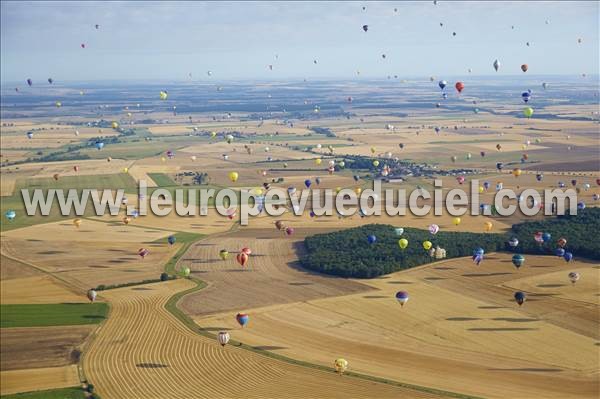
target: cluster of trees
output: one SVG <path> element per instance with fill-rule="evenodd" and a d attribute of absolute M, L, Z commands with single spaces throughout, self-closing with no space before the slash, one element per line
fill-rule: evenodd
<path fill-rule="evenodd" d="M 600 224 L 600 208 L 588 208 L 578 211 L 578 215 L 568 215 L 517 224 L 506 234 L 455 232 L 447 232 L 441 231 L 434 235 L 425 230 L 406 228 L 401 236 L 397 234 L 393 225 L 373 224 L 331 233 L 314 235 L 306 238 L 304 244 L 306 250 L 300 258 L 302 266 L 308 269 L 323 273 L 345 277 L 364 278 L 371 278 L 435 261 L 423 247 L 423 241 L 430 241 L 433 248 L 439 247 L 445 249 L 447 258 L 471 256 L 476 248 L 483 248 L 486 253 L 504 250 L 517 253 L 541 255 L 553 255 L 558 247 L 557 240 L 563 238 L 567 240 L 564 250 L 578 257 L 600 260 L 600 241 L 594 239 Z M 543 243 L 539 243 L 533 238 L 538 232 L 551 234 L 551 239 Z M 518 247 L 512 248 L 507 242 L 514 237 L 519 240 Z M 400 249 L 398 241 L 403 238 L 408 240 L 408 246 L 404 249 Z M 373 244 L 369 240 L 369 235 L 377 238 Z"/>
<path fill-rule="evenodd" d="M 336 137 L 335 133 L 328 128 L 322 127 L 312 127 L 309 129 L 318 134 L 324 135 L 327 137 L 332 137 L 330 138 Z"/>
<path fill-rule="evenodd" d="M 586 208 L 582 210 L 578 210 L 577 215 L 564 215 L 538 221 L 526 222 L 513 225 L 510 236 L 518 238 L 519 244 L 514 250 L 520 253 L 533 254 L 553 254 L 558 246 L 557 240 L 564 237 L 568 243 L 564 246 L 565 251 L 571 252 L 576 257 L 582 257 L 600 261 L 600 241 L 594 238 L 600 224 L 600 208 Z M 537 232 L 548 233 L 552 236 L 549 241 L 542 244 L 535 242 L 534 237 Z M 506 248 L 511 249 L 507 244 Z"/>
<path fill-rule="evenodd" d="M 365 278 L 371 278 L 435 261 L 423 247 L 423 241 L 429 241 L 433 244 L 432 248 L 438 247 L 445 249 L 447 258 L 471 256 L 474 249 L 481 247 L 487 252 L 497 251 L 504 248 L 506 237 L 501 234 L 457 232 L 439 232 L 434 236 L 427 231 L 413 228 L 405 228 L 402 235 L 397 235 L 394 225 L 372 224 L 332 233 L 314 235 L 306 238 L 304 242 L 306 250 L 300 259 L 303 267 L 323 273 L 346 277 Z M 408 240 L 407 248 L 401 249 L 398 242 L 403 238 Z M 369 242 L 368 236 L 376 236 L 375 244 Z"/>
<path fill-rule="evenodd" d="M 175 275 L 170 275 L 167 273 L 163 272 L 158 279 L 149 279 L 141 281 L 118 284 L 109 285 L 101 284 L 94 288 L 95 291 L 100 291 L 113 289 L 127 287 L 147 284 L 167 281 L 176 279 L 178 277 Z"/>

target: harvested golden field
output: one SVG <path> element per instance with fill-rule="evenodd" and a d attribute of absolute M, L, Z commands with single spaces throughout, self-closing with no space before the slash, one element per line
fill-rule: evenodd
<path fill-rule="evenodd" d="M 87 298 L 80 293 L 74 293 L 72 289 L 67 288 L 57 280 L 49 275 L 40 275 L 36 276 L 1 280 L 0 291 L 1 289 L 1 304 L 22 304 L 65 303 L 86 302 Z"/>
<path fill-rule="evenodd" d="M 38 368 L 16 370 L 0 371 L 0 394 L 5 395 L 21 392 L 25 392 L 75 386 L 80 384 L 80 381 L 76 365 L 70 365 L 66 366 Z"/>
<path fill-rule="evenodd" d="M 87 377 L 95 386 L 100 396 L 108 398 L 185 398 L 191 395 L 200 398 L 229 398 L 236 397 L 259 398 L 271 397 L 292 398 L 322 397 L 335 398 L 396 398 L 401 397 L 420 398 L 437 397 L 431 394 L 363 380 L 290 364 L 230 346 L 222 347 L 214 340 L 196 334 L 185 327 L 164 308 L 169 297 L 178 292 L 193 287 L 193 283 L 186 280 L 179 280 L 170 282 L 108 291 L 105 296 L 112 306 L 111 316 L 99 330 L 84 357 L 83 364 Z"/>
<path fill-rule="evenodd" d="M 367 291 L 371 288 L 360 283 L 338 278 L 314 274 L 298 268 L 296 263 L 295 240 L 287 240 L 281 237 L 275 238 L 232 233 L 228 235 L 205 239 L 193 245 L 179 261 L 178 267 L 189 267 L 193 275 L 209 283 L 207 288 L 187 296 L 181 301 L 181 308 L 191 315 L 198 315 L 229 311 L 233 317 L 237 313 L 254 307 L 280 304 Z M 243 247 L 251 247 L 252 253 L 247 267 L 243 268 L 237 263 L 235 257 Z M 219 259 L 220 249 L 226 249 L 230 252 L 228 260 Z"/>
<path fill-rule="evenodd" d="M 2 371 L 35 368 L 56 367 L 75 364 L 79 361 L 80 352 L 76 348 L 86 339 L 96 326 L 90 325 L 81 325 L 83 326 L 53 327 L 3 328 L 0 348 L 1 358 L 0 368 Z"/>
<path fill-rule="evenodd" d="M 70 221 L 44 224 L 18 229 L 3 233 L 2 246 L 3 253 L 18 260 L 35 265 L 46 272 L 56 273 L 63 279 L 84 292 L 91 287 L 95 287 L 101 284 L 117 284 L 158 278 L 165 264 L 179 248 L 181 244 L 169 246 L 165 238 L 173 232 L 137 227 L 120 223 L 107 223 L 85 219 L 78 230 Z M 150 249 L 150 253 L 143 261 L 137 254 L 140 248 Z"/>
<path fill-rule="evenodd" d="M 490 254 L 478 268 L 467 258 L 444 261 L 371 280 L 359 280 L 377 291 L 293 303 L 244 311 L 250 315 L 250 322 L 243 330 L 237 325 L 234 312 L 196 318 L 197 323 L 204 328 L 230 328 L 240 341 L 253 346 L 264 346 L 282 355 L 326 365 L 330 357 L 340 353 L 360 372 L 405 382 L 492 398 L 518 397 L 523 398 L 596 398 L 599 392 L 598 372 L 599 306 L 597 294 L 600 290 L 597 265 L 575 262 L 567 265 L 563 260 L 552 257 L 526 256 L 526 263 L 518 272 L 512 265 L 508 254 Z M 529 297 L 521 308 L 516 304 L 512 296 L 516 289 L 525 289 Z M 406 290 L 410 296 L 408 303 L 402 308 L 393 297 L 397 290 Z M 566 275 L 573 270 L 579 270 L 583 278 L 573 287 Z M 569 295 L 576 290 L 581 292 L 574 301 Z"/>

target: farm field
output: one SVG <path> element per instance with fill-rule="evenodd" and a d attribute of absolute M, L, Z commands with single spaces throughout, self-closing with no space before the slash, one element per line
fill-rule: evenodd
<path fill-rule="evenodd" d="M 208 330 L 227 329 L 240 341 L 291 357 L 325 365 L 338 353 L 344 353 L 355 370 L 363 373 L 446 390 L 458 390 L 475 396 L 503 398 L 507 395 L 556 398 L 572 395 L 594 398 L 598 391 L 598 332 L 597 325 L 599 279 L 597 265 L 578 262 L 567 266 L 559 258 L 527 256 L 527 265 L 516 272 L 507 255 L 491 254 L 478 268 L 468 259 L 448 260 L 370 280 L 360 280 L 361 284 L 370 286 L 372 290 L 359 293 L 322 299 L 311 299 L 253 309 L 248 307 L 239 310 L 250 315 L 250 323 L 241 329 L 234 319 L 238 309 L 224 313 L 194 318 L 198 325 Z M 524 289 L 531 297 L 521 308 L 510 299 L 514 289 Z M 396 290 L 407 290 L 412 297 L 402 309 L 394 299 Z M 572 286 L 566 275 L 576 269 L 586 280 L 583 286 Z M 569 297 L 569 292 L 578 292 L 577 299 Z M 485 379 L 486 385 L 477 384 Z"/>

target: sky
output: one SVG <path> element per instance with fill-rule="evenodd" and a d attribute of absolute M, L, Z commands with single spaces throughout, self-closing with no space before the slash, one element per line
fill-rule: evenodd
<path fill-rule="evenodd" d="M 1 37 L 0 78 L 2 82 L 44 81 L 51 76 L 57 81 L 140 80 L 186 80 L 191 72 L 193 80 L 229 80 L 252 79 L 269 80 L 333 78 L 341 79 L 364 78 L 443 76 L 465 76 L 470 67 L 473 75 L 521 75 L 520 64 L 528 64 L 531 75 L 583 74 L 599 74 L 599 2 L 541 1 L 504 2 L 500 1 L 456 1 L 388 2 L 111 2 L 1 1 Z M 500 72 L 494 72 L 492 64 L 495 59 L 501 60 Z M 363 32 L 362 25 L 368 25 L 368 32 Z"/>

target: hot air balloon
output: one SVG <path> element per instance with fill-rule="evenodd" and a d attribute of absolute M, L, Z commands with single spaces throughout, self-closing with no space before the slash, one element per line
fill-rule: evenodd
<path fill-rule="evenodd" d="M 422 245 L 425 250 L 427 250 L 431 249 L 432 245 L 433 244 L 429 241 L 427 240 L 423 242 Z"/>
<path fill-rule="evenodd" d="M 81 48 L 85 48 L 86 47 L 85 43 L 81 43 L 80 46 Z"/>
<path fill-rule="evenodd" d="M 398 241 L 399 248 L 403 249 L 407 248 L 408 244 L 409 243 L 407 239 L 403 238 Z"/>
<path fill-rule="evenodd" d="M 310 188 L 310 187 L 312 183 L 310 179 L 306 179 L 304 182 L 304 183 L 306 187 L 306 188 Z"/>
<path fill-rule="evenodd" d="M 104 142 L 97 141 L 95 144 L 95 146 L 97 150 L 101 150 L 104 146 Z"/>
<path fill-rule="evenodd" d="M 521 65 L 521 69 L 523 72 L 527 72 L 528 69 L 528 65 L 527 64 L 523 64 Z"/>
<path fill-rule="evenodd" d="M 219 257 L 223 260 L 226 260 L 228 258 L 229 254 L 229 252 L 225 249 L 221 249 L 219 253 Z"/>
<path fill-rule="evenodd" d="M 485 222 L 484 223 L 484 230 L 488 232 L 492 230 L 493 226 L 492 222 L 487 221 Z"/>
<path fill-rule="evenodd" d="M 519 304 L 520 307 L 526 300 L 526 295 L 524 292 L 518 291 L 514 294 L 515 301 Z"/>
<path fill-rule="evenodd" d="M 543 233 L 541 232 L 536 232 L 534 235 L 534 239 L 538 244 L 542 244 L 544 241 L 543 237 Z"/>
<path fill-rule="evenodd" d="M 483 184 L 484 189 L 487 190 L 488 190 L 490 186 L 490 182 L 489 181 L 485 181 Z"/>
<path fill-rule="evenodd" d="M 460 224 L 461 222 L 461 218 L 459 217 L 455 217 L 452 219 L 452 223 L 456 226 Z"/>
<path fill-rule="evenodd" d="M 56 107 L 58 108 L 62 107 L 62 103 L 60 101 L 56 101 L 55 104 Z"/>
<path fill-rule="evenodd" d="M 230 335 L 228 332 L 222 331 L 220 332 L 219 332 L 217 336 L 217 340 L 223 347 L 228 343 L 230 339 Z"/>
<path fill-rule="evenodd" d="M 570 272 L 568 275 L 569 279 L 573 285 L 574 284 L 580 279 L 580 274 L 577 272 Z"/>
<path fill-rule="evenodd" d="M 131 218 L 127 216 L 122 219 L 122 220 L 124 224 L 128 225 L 131 220 Z"/>
<path fill-rule="evenodd" d="M 485 252 L 483 248 L 476 248 L 473 252 L 473 254 L 472 259 L 474 263 L 479 266 L 481 262 L 484 258 L 484 254 Z"/>
<path fill-rule="evenodd" d="M 236 172 L 232 172 L 234 171 L 230 172 L 229 172 L 228 176 L 229 178 L 232 182 L 236 182 L 238 180 L 239 176 L 240 175 Z"/>
<path fill-rule="evenodd" d="M 528 118 L 531 118 L 532 114 L 533 116 L 534 110 L 530 107 L 526 107 L 523 111 L 523 115 Z"/>
<path fill-rule="evenodd" d="M 455 86 L 456 90 L 460 93 L 462 92 L 465 86 L 464 83 L 459 81 L 460 82 L 456 82 Z"/>
<path fill-rule="evenodd" d="M 159 94 L 159 96 L 160 100 L 164 100 L 163 101 L 167 99 L 168 98 L 168 94 L 167 91 L 165 91 L 161 90 Z"/>
<path fill-rule="evenodd" d="M 546 243 L 550 241 L 551 239 L 551 234 L 547 232 L 546 232 L 542 234 L 542 239 L 544 243 Z"/>
<path fill-rule="evenodd" d="M 27 84 L 30 86 L 32 86 L 32 79 L 28 78 L 27 80 Z"/>
<path fill-rule="evenodd" d="M 241 252 L 237 255 L 236 259 L 239 264 L 243 267 L 244 267 L 247 265 L 249 258 L 248 254 Z"/>
<path fill-rule="evenodd" d="M 407 292 L 403 291 L 398 291 L 395 296 L 397 300 L 401 305 L 403 307 L 404 304 L 409 300 L 409 296 Z"/>
<path fill-rule="evenodd" d="M 169 245 L 173 245 L 176 241 L 176 237 L 172 235 L 168 236 L 167 240 Z"/>
<path fill-rule="evenodd" d="M 514 168 L 516 169 L 513 169 L 512 173 L 514 177 L 518 177 L 522 174 L 522 170 L 518 168 Z"/>
<path fill-rule="evenodd" d="M 91 289 L 87 291 L 87 298 L 93 303 L 95 300 L 97 296 L 97 292 L 93 289 Z"/>
<path fill-rule="evenodd" d="M 510 247 L 514 248 L 518 246 L 519 242 L 519 241 L 516 237 L 512 237 L 508 242 Z"/>
<path fill-rule="evenodd" d="M 438 84 L 441 90 L 445 90 L 444 89 L 447 85 L 447 81 L 443 80 L 442 80 L 438 82 Z"/>
<path fill-rule="evenodd" d="M 292 227 L 287 227 L 285 230 L 286 235 L 290 236 L 291 235 L 294 233 L 294 228 Z"/>
<path fill-rule="evenodd" d="M 12 222 L 14 220 L 16 216 L 16 212 L 13 210 L 8 210 L 7 212 L 6 210 L 5 216 L 8 220 Z"/>
<path fill-rule="evenodd" d="M 59 174 L 57 173 L 58 174 L 54 174 L 53 177 L 55 181 L 58 181 L 59 179 Z"/>
<path fill-rule="evenodd" d="M 555 255 L 562 258 L 564 256 L 565 252 L 565 250 L 564 249 L 559 247 L 555 249 Z"/>
<path fill-rule="evenodd" d="M 367 32 L 368 30 L 368 25 L 363 25 L 362 28 L 364 32 Z"/>
<path fill-rule="evenodd" d="M 249 319 L 249 318 L 248 314 L 242 313 L 238 313 L 236 316 L 236 321 L 243 327 L 248 323 Z"/>
<path fill-rule="evenodd" d="M 498 162 L 497 164 L 496 162 L 496 167 L 498 170 L 502 170 L 504 165 L 503 164 L 502 162 Z"/>
<path fill-rule="evenodd" d="M 404 232 L 404 228 L 395 228 L 394 231 L 397 236 L 401 236 Z"/>
<path fill-rule="evenodd" d="M 142 260 L 149 254 L 149 250 L 144 248 L 140 248 L 138 251 L 138 257 L 139 255 L 142 259 Z"/>
<path fill-rule="evenodd" d="M 512 262 L 517 269 L 521 267 L 523 264 L 525 260 L 524 256 L 520 254 L 515 254 L 512 258 Z"/>
<path fill-rule="evenodd" d="M 573 258 L 573 254 L 570 252 L 565 252 L 564 256 L 562 257 L 564 258 L 566 262 L 570 262 Z"/>
<path fill-rule="evenodd" d="M 463 185 L 465 181 L 465 177 L 463 176 L 458 176 L 456 179 L 458 183 L 462 185 L 462 183 Z"/>
<path fill-rule="evenodd" d="M 567 240 L 564 238 L 562 237 L 557 240 L 557 243 L 560 248 L 564 248 L 565 244 L 566 246 Z"/>
<path fill-rule="evenodd" d="M 547 89 L 548 85 L 545 81 L 543 84 L 542 82 L 542 87 L 545 89 Z"/>
<path fill-rule="evenodd" d="M 375 235 L 368 235 L 367 239 L 369 243 L 369 244 L 373 244 L 375 243 L 377 239 Z"/>
<path fill-rule="evenodd" d="M 77 218 L 73 220 L 73 223 L 76 228 L 79 228 L 82 222 L 83 221 L 79 218 Z"/>
<path fill-rule="evenodd" d="M 47 80 L 49 84 L 53 84 L 53 79 L 52 78 L 48 78 Z"/>
<path fill-rule="evenodd" d="M 439 227 L 437 224 L 431 224 L 428 228 L 429 232 L 433 235 L 437 234 L 438 233 L 440 228 Z"/>
<path fill-rule="evenodd" d="M 342 374 L 346 371 L 348 367 L 348 361 L 342 358 L 339 358 L 335 360 L 334 364 L 334 368 L 337 373 L 341 375 Z"/>
<path fill-rule="evenodd" d="M 32 139 L 34 135 L 33 132 L 29 131 L 31 132 L 27 132 L 27 134 L 26 134 L 28 138 L 28 139 Z"/>
<path fill-rule="evenodd" d="M 184 267 L 181 272 L 182 272 L 183 276 L 187 278 L 191 273 L 191 271 L 189 267 Z"/>
<path fill-rule="evenodd" d="M 523 92 L 521 96 L 522 96 L 522 100 L 526 103 L 530 100 L 531 94 L 530 92 Z"/>

